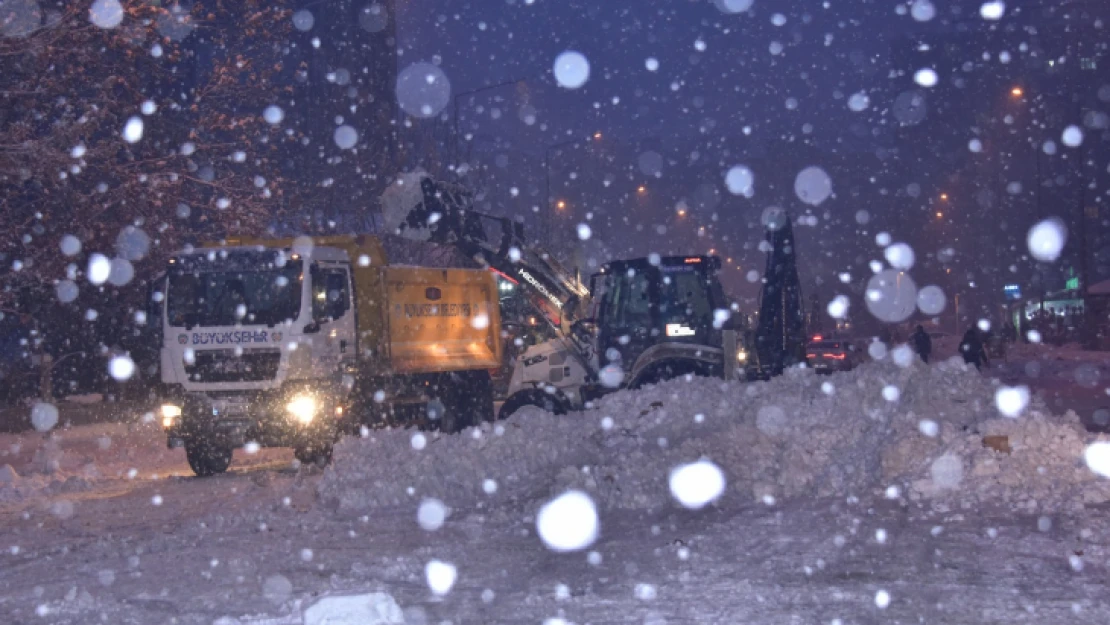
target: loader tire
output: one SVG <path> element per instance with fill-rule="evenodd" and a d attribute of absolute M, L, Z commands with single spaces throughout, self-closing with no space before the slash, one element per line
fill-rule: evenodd
<path fill-rule="evenodd" d="M 530 389 L 515 393 L 503 404 L 498 414 L 498 418 L 503 420 L 508 418 L 518 411 L 526 406 L 534 406 L 557 415 L 566 415 L 570 410 L 570 404 L 560 395 L 546 392 L 540 389 Z"/>

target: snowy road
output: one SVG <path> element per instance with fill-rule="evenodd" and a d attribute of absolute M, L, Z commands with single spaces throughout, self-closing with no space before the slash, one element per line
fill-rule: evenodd
<path fill-rule="evenodd" d="M 603 539 L 594 546 L 604 559 L 595 567 L 582 555 L 552 555 L 529 534 L 526 519 L 493 522 L 475 510 L 457 512 L 440 532 L 426 533 L 415 524 L 411 505 L 361 519 L 336 517 L 316 505 L 312 486 L 318 476 L 282 468 L 280 460 L 209 480 L 176 477 L 99 482 L 95 488 L 7 507 L 0 518 L 6 548 L 0 582 L 0 612 L 7 623 L 88 623 L 103 615 L 112 623 L 211 623 L 227 615 L 245 622 L 300 623 L 294 603 L 310 603 L 317 594 L 385 590 L 405 608 L 410 623 L 538 623 L 561 614 L 577 623 L 679 623 L 904 622 L 961 623 L 1104 623 L 1110 619 L 1106 567 L 1110 546 L 1107 518 L 1053 519 L 1049 531 L 1037 531 L 1038 519 L 965 515 L 915 516 L 890 501 L 869 506 L 829 500 L 792 503 L 785 507 L 733 506 L 702 513 L 675 511 L 654 515 L 620 514 L 603 516 Z M 459 564 L 459 582 L 442 602 L 430 597 L 422 577 L 423 562 L 432 557 Z M 1081 573 L 1071 569 L 1067 556 L 1082 552 L 1089 565 Z M 890 593 L 890 606 L 881 611 L 874 602 L 879 591 Z M 61 500 L 72 503 L 71 517 L 50 509 Z M 277 574 L 291 582 L 288 592 L 271 578 Z M 878 529 L 886 532 L 885 544 L 875 540 Z"/>
<path fill-rule="evenodd" d="M 0 438 L 0 468 L 9 463 L 19 474 L 0 502 L 0 623 L 58 623 L 302 624 L 302 610 L 322 596 L 386 591 L 405 610 L 405 623 L 648 623 L 1110 623 L 1110 509 L 1102 502 L 1068 514 L 1019 514 L 1006 504 L 953 511 L 883 497 L 881 489 L 866 489 L 853 496 L 783 498 L 769 506 L 758 502 L 737 483 L 714 505 L 697 512 L 672 506 L 647 511 L 600 507 L 601 537 L 588 551 L 562 555 L 548 550 L 536 536 L 532 502 L 506 496 L 454 507 L 438 531 L 422 530 L 415 517 L 419 497 L 359 513 L 340 512 L 319 493 L 323 471 L 292 468 L 288 450 L 266 450 L 252 457 L 238 452 L 230 474 L 207 479 L 189 478 L 182 451 L 168 451 L 153 426 L 101 425 L 60 431 L 52 444 L 40 434 Z M 433 597 L 423 571 L 432 558 L 456 564 L 459 578 L 447 595 Z M 355 457 L 390 443 L 385 436 L 341 449 L 334 470 L 347 471 Z M 444 441 L 432 438 L 425 453 L 454 453 L 477 436 Z M 357 461 L 394 480 L 387 459 L 362 456 Z M 34 472 L 34 467 L 52 461 L 62 479 Z M 623 401 L 663 403 L 653 391 Z M 408 434 L 396 432 L 398 454 L 408 447 Z M 627 412 L 637 419 L 648 413 L 631 404 Z M 833 376 L 832 380 L 848 389 L 848 378 Z"/>

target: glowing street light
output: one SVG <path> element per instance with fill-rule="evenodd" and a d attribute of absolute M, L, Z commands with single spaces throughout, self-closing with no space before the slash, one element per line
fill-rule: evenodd
<path fill-rule="evenodd" d="M 566 202 L 563 200 L 558 200 L 556 204 L 556 207 L 561 210 L 566 208 Z"/>
<path fill-rule="evenodd" d="M 681 208 L 677 210 L 677 215 L 680 217 L 685 217 L 687 213 L 686 209 L 682 208 Z"/>
<path fill-rule="evenodd" d="M 949 199 L 949 197 L 947 193 L 941 193 L 940 195 L 940 199 L 943 201 L 948 201 Z"/>
<path fill-rule="evenodd" d="M 1019 86 L 1014 86 L 1010 91 L 1011 96 L 1015 98 L 1021 98 L 1024 94 L 1024 90 Z"/>
<path fill-rule="evenodd" d="M 939 220 L 939 218 L 943 218 L 943 213 L 939 211 L 936 212 L 936 216 Z"/>
<path fill-rule="evenodd" d="M 646 191 L 646 187 L 642 185 L 641 185 L 637 188 L 637 192 L 641 194 L 645 193 Z"/>
<path fill-rule="evenodd" d="M 600 140 L 603 136 L 603 134 L 599 131 L 598 131 L 593 134 L 593 138 L 596 140 Z"/>

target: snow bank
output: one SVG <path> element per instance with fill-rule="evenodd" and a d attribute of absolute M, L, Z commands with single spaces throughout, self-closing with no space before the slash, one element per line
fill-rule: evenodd
<path fill-rule="evenodd" d="M 585 490 L 602 508 L 657 509 L 674 504 L 667 477 L 676 466 L 706 457 L 723 470 L 727 480 L 726 498 L 752 501 L 814 496 L 882 495 L 891 486 L 920 504 L 951 508 L 996 504 L 1031 510 L 1055 510 L 1110 501 L 1110 481 L 1098 478 L 1082 464 L 1082 453 L 1090 438 L 1073 413 L 1060 418 L 1044 415 L 1036 403 L 1018 420 L 998 416 L 991 382 L 954 359 L 931 366 L 898 367 L 889 362 L 872 363 L 848 373 L 825 377 L 797 370 L 769 382 L 743 384 L 698 378 L 676 380 L 637 392 L 620 392 L 605 398 L 593 409 L 559 418 L 530 408 L 497 425 L 484 424 L 459 436 L 430 435 L 427 445 L 412 445 L 413 431 L 383 431 L 341 443 L 317 491 L 322 500 L 341 511 L 351 513 L 403 504 L 415 506 L 423 497 L 434 497 L 455 508 L 535 506 L 570 488 Z"/>
<path fill-rule="evenodd" d="M 377 592 L 359 595 L 349 595 L 324 597 L 304 611 L 304 625 L 403 625 L 405 621 L 403 613 L 393 597 L 385 593 Z"/>

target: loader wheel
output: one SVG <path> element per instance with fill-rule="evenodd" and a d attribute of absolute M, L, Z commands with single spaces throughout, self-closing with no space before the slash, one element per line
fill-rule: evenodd
<path fill-rule="evenodd" d="M 652 366 L 629 384 L 630 389 L 638 390 L 648 385 L 656 384 L 688 375 L 703 377 L 712 377 L 712 372 L 703 366 L 687 362 L 665 361 Z"/>
<path fill-rule="evenodd" d="M 232 459 L 232 450 L 229 446 L 221 445 L 202 439 L 186 439 L 185 446 L 187 461 L 197 477 L 206 477 L 226 472 Z"/>
<path fill-rule="evenodd" d="M 556 415 L 563 415 L 569 412 L 570 407 L 562 397 L 537 389 L 521 391 L 511 396 L 502 406 L 498 414 L 498 418 L 503 420 L 508 418 L 518 411 L 526 406 L 535 406 Z"/>
<path fill-rule="evenodd" d="M 302 465 L 309 466 L 313 465 L 322 468 L 330 462 L 333 450 L 333 445 L 329 443 L 314 443 L 295 447 L 294 450 L 294 456 Z"/>

